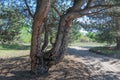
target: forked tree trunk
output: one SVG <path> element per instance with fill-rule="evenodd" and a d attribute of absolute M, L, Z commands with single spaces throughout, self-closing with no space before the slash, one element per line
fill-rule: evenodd
<path fill-rule="evenodd" d="M 70 28 L 70 24 L 72 20 L 67 21 L 66 15 L 64 15 L 60 17 L 60 23 L 59 21 L 58 31 L 56 36 L 56 40 L 51 50 L 47 52 L 46 53 L 44 56 L 45 59 L 50 61 L 47 62 L 49 67 L 50 67 L 55 64 L 56 64 L 62 59 L 67 47 L 68 35 Z"/>
<path fill-rule="evenodd" d="M 32 34 L 31 49 L 30 58 L 31 56 L 31 71 L 36 74 L 43 74 L 47 72 L 48 72 L 49 68 L 53 65 L 58 63 L 62 58 L 65 52 L 67 45 L 67 43 L 68 39 L 67 41 L 68 34 L 70 27 L 70 22 L 72 21 L 67 21 L 66 15 L 61 16 L 58 28 L 58 32 L 57 32 L 55 44 L 54 44 L 52 49 L 50 51 L 46 52 L 44 52 L 44 50 L 47 44 L 47 40 L 45 40 L 45 42 L 43 46 L 42 47 L 41 40 L 41 35 L 43 24 L 48 12 L 50 6 L 50 2 L 46 2 L 45 0 L 42 1 L 42 5 L 40 2 L 41 0 L 40 1 L 38 0 L 39 2 L 39 6 L 37 6 L 37 9 L 34 17 L 34 21 L 32 27 Z M 45 33 L 45 37 L 48 38 L 48 33 Z M 44 32 L 47 32 L 48 31 L 45 26 L 46 31 Z"/>
<path fill-rule="evenodd" d="M 74 18 L 79 17 L 79 14 L 76 15 L 76 13 L 70 12 L 69 8 L 67 13 L 61 16 L 60 17 L 59 25 L 58 27 L 58 31 L 56 36 L 56 40 L 53 46 L 52 45 L 52 49 L 46 52 L 42 49 L 45 49 L 47 45 L 47 40 L 44 40 L 45 42 L 43 46 L 41 46 L 41 32 L 45 17 L 46 17 L 50 6 L 50 0 L 37 0 L 37 7 L 35 15 L 33 24 L 32 29 L 33 30 L 32 34 L 31 51 L 30 55 L 31 57 L 31 71 L 36 74 L 43 74 L 47 72 L 48 72 L 49 68 L 53 65 L 56 64 L 62 59 L 67 47 L 68 35 L 70 28 L 70 24 Z M 47 34 L 46 32 L 45 36 L 48 40 L 48 32 Z M 45 32 L 49 31 L 47 30 L 47 28 Z"/>
<path fill-rule="evenodd" d="M 32 50 L 33 50 L 37 51 L 32 55 L 32 51 L 31 54 L 31 66 L 32 72 L 36 73 L 37 74 L 43 74 L 48 71 L 51 66 L 56 64 L 62 59 L 67 47 L 68 35 L 70 27 L 70 24 L 72 20 L 71 21 L 67 21 L 65 17 L 67 16 L 63 15 L 60 19 L 59 25 L 58 27 L 58 31 L 56 36 L 56 40 L 55 43 L 50 51 L 46 52 L 43 51 L 45 50 L 42 50 L 45 45 L 43 45 L 42 49 L 40 45 L 41 45 L 40 34 L 38 34 L 37 35 L 36 38 L 34 38 L 35 36 L 35 34 L 32 39 L 35 39 L 32 41 L 34 41 L 36 40 L 36 42 L 32 42 L 33 43 L 32 46 Z M 41 30 L 38 30 L 38 33 L 41 33 Z M 36 43 L 37 46 L 35 46 L 35 43 Z M 40 36 L 38 37 L 37 37 L 38 35 Z"/>

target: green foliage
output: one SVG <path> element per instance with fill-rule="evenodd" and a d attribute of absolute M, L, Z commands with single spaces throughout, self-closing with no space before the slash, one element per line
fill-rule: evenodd
<path fill-rule="evenodd" d="M 115 18 L 113 17 L 111 21 L 107 23 L 106 23 L 101 26 L 103 29 L 99 29 L 99 33 L 97 35 L 98 40 L 97 38 L 97 40 L 101 42 L 106 42 L 110 44 L 115 43 L 117 43 L 116 39 L 120 37 L 120 29 L 119 24 L 120 26 L 119 22 L 119 18 Z"/>
<path fill-rule="evenodd" d="M 85 33 L 80 32 L 80 29 L 81 29 L 80 23 L 76 21 L 74 21 L 72 28 L 71 27 L 70 34 L 69 34 L 69 43 L 73 43 L 73 42 L 91 42 L 93 38 L 94 39 L 95 38 L 95 34 L 90 33 L 90 34 L 88 33 L 88 34 L 85 34 Z M 88 35 L 89 34 L 89 35 Z"/>
<path fill-rule="evenodd" d="M 114 17 L 109 16 L 105 16 L 108 18 L 108 21 L 104 21 L 106 20 L 103 18 L 104 22 L 100 22 L 100 21 L 99 19 L 97 24 L 97 22 L 93 24 L 94 23 L 88 24 L 84 24 L 84 29 L 88 30 L 89 33 L 86 35 L 93 40 L 94 41 L 95 41 L 99 42 L 104 43 L 104 42 L 110 44 L 116 43 L 116 40 L 119 36 L 120 38 L 120 29 L 119 24 L 120 26 L 119 21 L 119 17 L 116 17 L 112 16 Z"/>
<path fill-rule="evenodd" d="M 109 44 L 113 44 L 115 41 L 115 37 L 110 34 L 109 35 L 109 31 L 108 33 L 106 32 L 102 32 L 98 34 L 97 35 L 96 41 L 97 40 L 99 42 L 104 42 Z"/>
<path fill-rule="evenodd" d="M 20 31 L 20 32 L 19 36 L 18 34 L 19 38 L 18 40 L 21 42 L 28 43 L 31 41 L 31 33 L 29 32 L 29 28 L 27 26 L 23 26 Z"/>
<path fill-rule="evenodd" d="M 80 31 L 79 31 L 81 27 L 80 26 L 78 22 L 76 21 L 75 20 L 69 34 L 69 43 L 73 42 L 74 41 L 78 41 L 81 35 Z"/>
<path fill-rule="evenodd" d="M 79 39 L 80 42 L 91 42 L 91 39 L 87 36 L 84 34 L 82 34 Z"/>
<path fill-rule="evenodd" d="M 20 15 L 19 11 L 15 8 L 11 6 L 6 6 L 8 7 L 1 7 L 0 22 L 0 40 L 2 43 L 6 42 L 10 42 L 15 40 L 16 37 L 19 33 L 21 27 L 24 23 L 23 17 L 24 16 Z"/>
<path fill-rule="evenodd" d="M 30 45 L 17 44 L 0 44 L 0 50 L 29 50 L 30 49 Z"/>
<path fill-rule="evenodd" d="M 85 35 L 88 37 L 93 41 L 97 41 L 96 40 L 97 36 L 96 38 L 96 33 L 92 32 L 89 32 Z"/>

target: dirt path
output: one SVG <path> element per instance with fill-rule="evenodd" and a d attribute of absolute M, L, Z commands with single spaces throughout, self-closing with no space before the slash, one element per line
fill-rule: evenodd
<path fill-rule="evenodd" d="M 74 59 L 78 61 L 82 62 L 87 65 L 90 69 L 92 73 L 91 76 L 90 80 L 120 80 L 120 59 L 117 59 L 113 58 L 100 55 L 93 53 L 88 51 L 88 48 L 75 47 L 72 47 L 68 48 L 68 54 L 72 55 L 70 57 L 69 55 L 66 57 Z"/>

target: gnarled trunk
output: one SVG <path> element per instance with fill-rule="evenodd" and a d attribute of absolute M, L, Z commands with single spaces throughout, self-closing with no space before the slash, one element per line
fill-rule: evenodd
<path fill-rule="evenodd" d="M 77 14 L 73 12 L 70 10 L 69 9 L 73 9 L 71 8 L 68 9 L 68 11 L 66 13 L 61 16 L 60 17 L 59 25 L 58 27 L 58 31 L 56 36 L 56 40 L 54 44 L 52 46 L 51 50 L 50 50 L 46 52 L 46 50 L 44 50 L 47 46 L 48 40 L 43 40 L 45 41 L 43 47 L 41 44 L 41 32 L 45 17 L 46 17 L 50 6 L 51 1 L 50 3 L 49 1 L 51 0 L 37 0 L 37 7 L 35 15 L 33 24 L 32 29 L 33 30 L 32 34 L 31 51 L 30 55 L 31 57 L 31 68 L 32 72 L 36 73 L 37 74 L 43 74 L 47 72 L 48 72 L 49 68 L 53 65 L 56 64 L 62 59 L 67 47 L 68 39 L 68 35 L 70 28 L 70 24 L 74 18 L 76 18 L 80 16 L 82 14 L 77 13 Z M 48 31 L 45 26 L 45 38 L 48 39 Z M 75 7 L 77 6 L 72 6 Z"/>
<path fill-rule="evenodd" d="M 45 53 L 43 49 L 45 49 L 44 46 L 46 45 L 46 41 L 45 39 L 45 43 L 41 48 L 41 34 L 42 26 L 40 27 L 34 27 L 34 23 L 33 26 L 33 34 L 31 34 L 35 36 L 32 37 L 32 41 L 31 54 L 31 68 L 32 72 L 36 73 L 37 74 L 43 74 L 48 71 L 51 66 L 58 63 L 61 59 L 62 59 L 67 47 L 68 35 L 70 27 L 70 24 L 72 20 L 71 21 L 67 21 L 65 17 L 67 17 L 63 15 L 60 20 L 58 28 L 58 32 L 57 32 L 55 44 L 54 44 L 52 49 L 50 51 L 46 52 Z M 35 33 L 34 31 L 35 29 Z M 46 30 L 45 32 L 47 32 Z M 32 52 L 33 51 L 35 52 Z"/>
<path fill-rule="evenodd" d="M 46 16 L 45 14 L 44 16 L 42 15 L 42 17 L 40 16 L 40 12 L 38 15 L 37 11 L 34 18 L 34 20 L 32 28 L 33 32 L 32 33 L 31 51 L 30 55 L 31 57 L 31 68 L 32 72 L 34 72 L 36 74 L 43 74 L 47 72 L 52 65 L 56 64 L 62 59 L 66 49 L 67 45 L 67 41 L 68 41 L 67 39 L 70 27 L 70 24 L 72 20 L 70 20 L 68 21 L 66 17 L 66 15 L 63 15 L 60 19 L 59 25 L 58 28 L 58 32 L 57 32 L 55 44 L 54 44 L 52 49 L 50 51 L 46 52 L 44 50 L 47 45 L 47 40 L 45 40 L 45 42 L 43 46 L 42 47 L 41 40 L 41 34 L 44 21 L 44 20 Z M 45 37 L 48 38 L 48 30 L 46 28 L 48 27 L 44 26 L 45 28 Z M 42 9 L 44 9 L 43 7 Z M 46 11 L 45 13 L 47 13 Z M 39 15 L 39 19 L 38 17 Z M 42 14 L 44 14 L 42 13 L 41 13 Z"/>

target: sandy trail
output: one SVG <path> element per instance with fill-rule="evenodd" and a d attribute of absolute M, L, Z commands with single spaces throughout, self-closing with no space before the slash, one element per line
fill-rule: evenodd
<path fill-rule="evenodd" d="M 112 58 L 113 57 L 108 57 L 101 55 L 96 54 L 88 51 L 88 48 L 76 47 L 72 47 L 68 48 L 68 54 L 71 54 L 66 57 L 71 58 L 84 63 L 85 64 L 89 67 L 92 73 L 91 76 L 90 80 L 120 80 L 120 59 Z"/>

